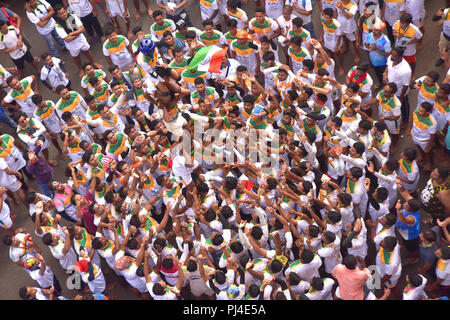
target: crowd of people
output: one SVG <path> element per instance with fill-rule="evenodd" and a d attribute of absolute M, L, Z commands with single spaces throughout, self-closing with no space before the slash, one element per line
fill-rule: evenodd
<path fill-rule="evenodd" d="M 0 85 L 3 90 L 0 111 L 2 130 L 0 138 L 0 223 L 10 258 L 37 285 L 10 289 L 25 300 L 66 300 L 66 279 L 57 279 L 53 270 L 63 268 L 70 277 L 81 276 L 78 300 L 108 300 L 117 281 L 131 290 L 138 299 L 171 300 L 386 300 L 448 299 L 450 295 L 450 169 L 433 161 L 433 151 L 450 156 L 450 68 L 444 80 L 436 70 L 450 67 L 450 7 L 426 14 L 442 25 L 437 62 L 419 61 L 430 65 L 428 74 L 416 74 L 416 52 L 424 43 L 425 0 L 256 0 L 256 10 L 245 10 L 248 0 L 200 0 L 201 28 L 193 26 L 193 14 L 186 9 L 189 0 L 157 0 L 152 10 L 148 1 L 133 0 L 136 14 L 131 18 L 128 0 L 25 0 L 23 9 L 15 13 L 3 3 L 0 9 Z M 195 56 L 219 47 L 224 54 L 214 72 L 203 69 L 207 59 L 194 66 Z M 35 229 L 30 231 L 14 223 L 20 205 L 26 207 Z M 48 51 L 36 57 L 27 39 L 35 36 L 44 38 Z M 90 47 L 100 41 L 107 64 L 101 64 Z M 60 264 L 48 264 L 42 254 L 48 251 Z M 141 14 L 151 16 L 152 25 L 140 25 Z M 36 25 L 36 30 L 22 28 L 23 18 Z M 65 177 L 55 177 L 55 167 L 64 167 Z M 345 71 L 344 57 L 354 60 L 353 67 Z M 320 22 L 312 23 L 312 10 L 319 11 Z M 427 177 L 426 187 L 418 189 L 419 177 Z M 417 104 L 410 104 L 408 97 L 417 96 Z M 78 69 L 67 68 L 71 58 Z M 71 89 L 80 82 L 82 93 Z M 104 274 L 114 274 L 113 281 L 107 281 Z M 255 143 L 250 137 L 254 132 L 259 137 Z M 101 13 L 107 23 L 98 22 Z"/>

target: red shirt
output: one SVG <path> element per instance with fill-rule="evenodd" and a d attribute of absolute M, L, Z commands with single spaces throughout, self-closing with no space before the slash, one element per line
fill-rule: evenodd
<path fill-rule="evenodd" d="M 370 270 L 366 268 L 361 270 L 357 267 L 353 270 L 348 269 L 345 265 L 339 263 L 332 272 L 333 277 L 338 281 L 339 285 L 339 294 L 343 300 L 364 300 L 364 292 L 363 287 L 368 278 L 371 276 Z"/>

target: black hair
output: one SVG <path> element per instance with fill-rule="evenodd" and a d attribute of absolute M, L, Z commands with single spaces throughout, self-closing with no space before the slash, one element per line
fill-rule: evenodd
<path fill-rule="evenodd" d="M 229 190 L 233 190 L 236 189 L 238 180 L 235 177 L 227 176 L 224 181 L 225 181 L 225 188 Z"/>
<path fill-rule="evenodd" d="M 308 249 L 304 249 L 302 253 L 300 259 L 302 263 L 307 264 L 311 262 L 313 260 L 314 256 L 314 255 L 312 251 Z"/>
<path fill-rule="evenodd" d="M 383 238 L 384 247 L 389 251 L 395 250 L 394 249 L 398 242 L 397 238 L 393 236 L 387 236 Z"/>
<path fill-rule="evenodd" d="M 205 220 L 208 222 L 210 222 L 216 219 L 216 212 L 212 209 L 211 208 L 207 210 L 204 216 Z"/>
<path fill-rule="evenodd" d="M 424 108 L 427 113 L 431 113 L 433 109 L 433 105 L 432 105 L 428 102 L 424 102 L 421 104 L 422 108 Z"/>
<path fill-rule="evenodd" d="M 226 276 L 223 271 L 217 270 L 215 274 L 215 278 L 217 283 L 221 285 L 222 284 L 224 284 L 226 280 Z"/>
<path fill-rule="evenodd" d="M 303 66 L 308 68 L 308 70 L 314 70 L 314 61 L 313 61 L 310 59 L 306 59 L 304 60 L 303 61 Z M 305 89 L 311 89 L 309 88 L 302 88 Z"/>
<path fill-rule="evenodd" d="M 308 228 L 309 235 L 312 237 L 317 237 L 319 234 L 320 230 L 318 226 L 316 225 L 310 225 Z"/>
<path fill-rule="evenodd" d="M 5 235 L 3 238 L 3 243 L 8 246 L 10 246 L 12 243 L 12 235 Z"/>
<path fill-rule="evenodd" d="M 359 127 L 364 130 L 369 131 L 373 128 L 373 126 L 371 122 L 368 120 L 365 119 L 361 120 L 358 124 Z"/>
<path fill-rule="evenodd" d="M 235 241 L 231 243 L 230 246 L 229 246 L 232 252 L 237 254 L 242 252 L 244 248 L 242 244 L 238 241 Z"/>
<path fill-rule="evenodd" d="M 329 212 L 328 211 L 327 215 L 330 220 L 333 224 L 338 223 L 340 220 L 341 222 L 341 214 L 337 211 L 333 210 Z"/>
<path fill-rule="evenodd" d="M 216 246 L 217 246 L 221 245 L 224 241 L 224 239 L 222 235 L 218 233 L 211 239 L 212 244 Z"/>
<path fill-rule="evenodd" d="M 387 131 L 387 126 L 385 122 L 383 121 L 378 121 L 374 123 L 374 127 L 379 131 L 384 132 L 386 129 Z"/>
<path fill-rule="evenodd" d="M 394 226 L 392 225 L 396 224 L 397 220 L 397 216 L 396 215 L 392 213 L 389 213 L 384 216 L 386 219 L 386 225 L 389 226 Z"/>
<path fill-rule="evenodd" d="M 361 155 L 363 154 L 365 150 L 365 146 L 364 144 L 360 142 L 357 142 L 353 144 L 353 146 L 358 154 Z"/>
<path fill-rule="evenodd" d="M 388 170 L 392 171 L 392 172 L 397 170 L 399 164 L 397 163 L 399 162 L 394 159 L 390 159 L 386 161 L 385 164 L 388 169 Z"/>
<path fill-rule="evenodd" d="M 301 279 L 300 278 L 295 272 L 291 272 L 290 274 L 289 272 L 289 279 L 288 281 L 290 285 L 294 286 L 300 283 Z"/>
<path fill-rule="evenodd" d="M 42 237 L 42 241 L 45 245 L 50 246 L 53 241 L 52 240 L 52 235 L 51 233 L 47 233 Z"/>
<path fill-rule="evenodd" d="M 102 246 L 100 242 L 100 238 L 98 237 L 97 237 L 93 239 L 92 242 L 92 247 L 95 249 L 100 249 Z"/>
<path fill-rule="evenodd" d="M 403 151 L 403 152 L 405 156 L 406 160 L 411 161 L 415 160 L 417 156 L 417 150 L 413 148 L 408 148 Z"/>
<path fill-rule="evenodd" d="M 422 285 L 423 281 L 422 277 L 418 274 L 416 274 L 410 273 L 409 275 L 408 273 L 409 281 L 413 287 L 418 287 Z"/>
<path fill-rule="evenodd" d="M 380 187 L 376 189 L 376 191 L 377 197 L 379 201 L 384 201 L 388 198 L 389 194 L 388 190 L 384 187 Z"/>
<path fill-rule="evenodd" d="M 164 269 L 169 269 L 173 267 L 174 262 L 171 258 L 167 258 L 167 257 L 162 260 L 162 267 L 166 268 Z"/>
<path fill-rule="evenodd" d="M 350 205 L 352 202 L 352 196 L 350 194 L 343 192 L 345 193 L 342 193 L 338 194 L 338 197 L 344 206 Z"/>
<path fill-rule="evenodd" d="M 334 12 L 333 8 L 325 8 L 323 11 L 323 15 L 325 15 L 329 16 L 333 18 L 334 16 Z"/>
<path fill-rule="evenodd" d="M 392 82 L 388 83 L 387 86 L 388 86 L 392 89 L 393 93 L 397 92 L 398 87 L 397 87 L 396 83 Z"/>
<path fill-rule="evenodd" d="M 324 283 L 322 279 L 318 277 L 314 277 L 311 282 L 311 286 L 314 290 L 319 291 L 323 290 L 324 286 Z"/>
<path fill-rule="evenodd" d="M 30 192 L 28 193 L 27 193 L 25 197 L 26 203 L 30 204 L 34 202 L 36 198 L 36 193 L 34 192 Z"/>
<path fill-rule="evenodd" d="M 258 226 L 254 226 L 251 231 L 251 236 L 256 240 L 260 240 L 262 238 L 263 234 L 262 228 Z"/>
<path fill-rule="evenodd" d="M 19 296 L 24 300 L 28 300 L 30 299 L 30 295 L 27 292 L 27 287 L 22 287 L 20 288 L 19 289 Z M 0 21 L 1 22 L 2 22 L 4 21 Z M 0 25 L 1 27 L 1 23 Z"/>
<path fill-rule="evenodd" d="M 298 27 L 302 27 L 304 22 L 302 18 L 298 17 L 296 17 L 292 19 L 292 24 Z"/>
<path fill-rule="evenodd" d="M 251 284 L 248 288 L 248 295 L 249 293 L 250 297 L 255 298 L 259 296 L 261 292 L 259 287 L 255 284 Z"/>
<path fill-rule="evenodd" d="M 343 260 L 343 264 L 345 265 L 347 269 L 354 270 L 356 268 L 357 264 L 357 262 L 355 256 L 348 254 L 350 255 L 345 256 Z"/>
<path fill-rule="evenodd" d="M 325 68 L 321 68 L 317 71 L 317 75 L 322 76 L 329 76 L 329 73 Z"/>
<path fill-rule="evenodd" d="M 188 261 L 187 270 L 187 271 L 191 272 L 195 272 L 198 268 L 197 262 L 195 260 L 191 259 Z"/>
<path fill-rule="evenodd" d="M 352 167 L 351 169 L 350 167 L 350 172 L 353 178 L 358 179 L 362 177 L 363 176 L 363 172 L 361 168 L 357 167 Z"/>
<path fill-rule="evenodd" d="M 329 231 L 324 231 L 324 233 L 323 234 L 327 241 L 327 243 L 333 243 L 335 241 L 336 237 L 337 236 L 333 233 Z"/>

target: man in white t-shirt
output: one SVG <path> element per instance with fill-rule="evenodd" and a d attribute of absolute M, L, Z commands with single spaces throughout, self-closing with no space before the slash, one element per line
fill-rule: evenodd
<path fill-rule="evenodd" d="M 95 30 L 96 36 L 101 38 L 101 41 L 104 41 L 104 37 L 102 29 L 98 20 L 97 15 L 96 2 L 92 0 L 63 0 L 63 3 L 66 8 L 69 6 L 74 14 L 78 16 L 85 27 L 86 31 L 88 35 L 88 40 L 90 40 L 94 34 Z"/>
<path fill-rule="evenodd" d="M 395 94 L 399 99 L 401 103 L 402 121 L 400 128 L 402 131 L 408 126 L 409 114 L 409 102 L 408 97 L 409 85 L 411 81 L 412 72 L 411 68 L 409 64 L 403 57 L 404 49 L 400 47 L 396 47 L 391 51 L 391 55 L 387 61 L 387 66 L 383 78 L 385 79 L 385 83 L 389 83 L 394 82 L 397 86 L 397 91 Z"/>
<path fill-rule="evenodd" d="M 315 35 L 311 16 L 312 14 L 313 9 L 312 0 L 291 0 L 286 2 L 292 2 L 292 4 L 294 11 L 293 10 L 294 15 L 299 16 L 303 21 L 303 28 L 305 28 L 310 34 L 312 38 L 315 38 Z"/>
<path fill-rule="evenodd" d="M 62 229 L 65 235 L 65 240 L 52 232 L 45 234 L 42 238 L 43 243 L 49 247 L 52 254 L 55 258 L 59 260 L 60 264 L 63 269 L 68 270 L 72 269 L 77 261 L 77 256 L 74 250 L 71 245 L 71 238 L 67 227 L 63 227 Z"/>
<path fill-rule="evenodd" d="M 57 15 L 56 33 L 64 40 L 66 46 L 74 60 L 75 63 L 79 69 L 79 76 L 81 77 L 84 73 L 82 69 L 81 62 L 80 53 L 83 53 L 94 66 L 101 69 L 100 65 L 96 64 L 91 51 L 90 50 L 90 46 L 84 35 L 85 28 L 79 18 L 73 14 L 69 14 L 65 8 L 60 5 L 55 6 L 55 8 Z"/>
<path fill-rule="evenodd" d="M 45 86 L 51 91 L 56 92 L 56 87 L 62 85 L 66 87 L 70 91 L 72 90 L 70 86 L 69 74 L 64 66 L 64 62 L 60 59 L 55 57 L 45 52 L 41 57 L 44 65 L 41 70 L 40 79 Z"/>
<path fill-rule="evenodd" d="M 47 1 L 43 0 L 26 0 L 25 7 L 26 13 L 29 20 L 36 25 L 36 28 L 38 32 L 45 40 L 52 56 L 54 57 L 58 57 L 58 51 L 52 39 L 54 39 L 63 50 L 67 50 L 64 42 L 61 38 L 56 31 L 56 23 L 53 17 L 55 13 L 54 9 Z"/>
<path fill-rule="evenodd" d="M 21 31 L 13 26 L 8 26 L 8 24 L 2 20 L 0 20 L 0 52 L 7 53 L 15 64 L 17 68 L 17 72 L 24 78 L 24 64 L 26 60 L 37 72 L 39 75 L 39 68 L 35 60 L 25 44 L 24 44 Z"/>

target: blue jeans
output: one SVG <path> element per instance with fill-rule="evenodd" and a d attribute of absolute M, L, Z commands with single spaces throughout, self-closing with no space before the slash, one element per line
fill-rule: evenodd
<path fill-rule="evenodd" d="M 54 195 L 52 191 L 49 190 L 48 185 L 49 184 L 37 184 L 42 191 L 43 191 L 44 195 L 52 199 L 53 199 Z"/>
<path fill-rule="evenodd" d="M 0 122 L 2 122 L 9 126 L 16 131 L 17 131 L 17 125 L 9 116 L 7 112 L 2 105 L 1 107 L 0 105 Z"/>
<path fill-rule="evenodd" d="M 303 28 L 310 32 L 311 39 L 312 38 L 316 38 L 314 31 L 314 29 L 312 21 L 310 23 L 306 24 L 303 25 Z"/>
<path fill-rule="evenodd" d="M 53 39 L 55 39 L 59 46 L 63 49 L 67 48 L 66 47 L 64 42 L 58 35 L 55 28 L 53 31 L 45 35 L 41 35 L 45 40 L 50 51 L 51 56 L 56 57 L 58 57 L 58 51 L 53 41 Z"/>

